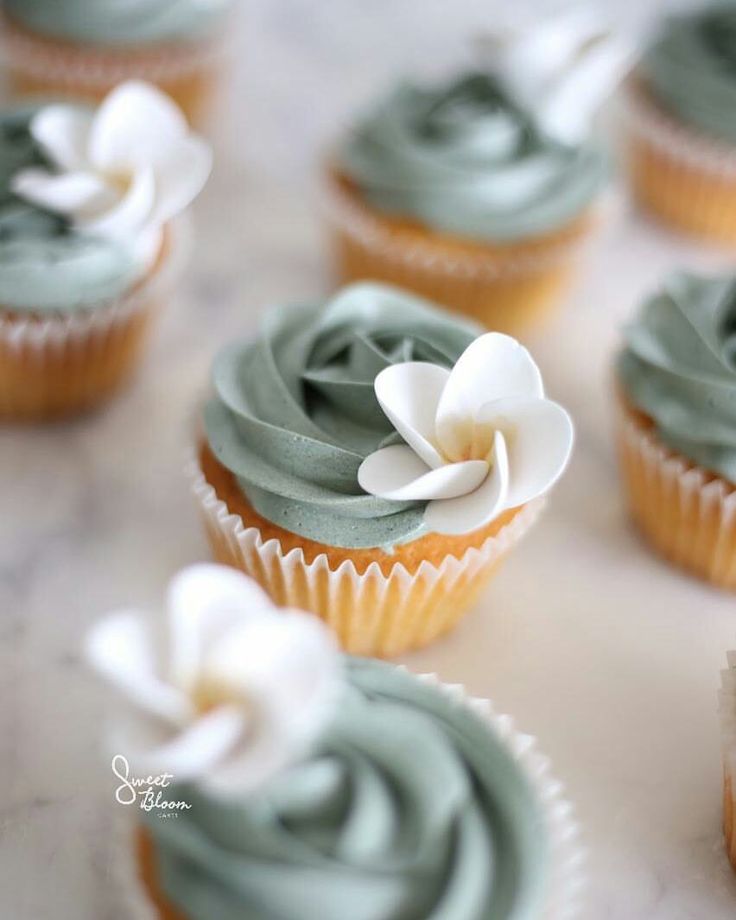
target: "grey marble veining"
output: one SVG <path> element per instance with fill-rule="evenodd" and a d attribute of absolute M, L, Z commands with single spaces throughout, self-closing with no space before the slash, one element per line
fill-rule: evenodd
<path fill-rule="evenodd" d="M 489 17 L 489 4 L 465 0 L 456 4 L 415 0 L 321 4 L 300 0 L 248 0 L 245 6 L 228 118 L 218 128 L 218 168 L 196 211 L 198 233 L 192 268 L 164 316 L 136 383 L 102 413 L 60 426 L 0 430 L 0 916 L 21 920 L 117 920 L 121 915 L 111 878 L 119 856 L 111 831 L 116 812 L 113 777 L 99 747 L 104 697 L 80 661 L 83 632 L 99 613 L 121 605 L 155 605 L 172 571 L 207 554 L 182 471 L 194 407 L 203 394 L 210 358 L 223 341 L 249 333 L 268 304 L 317 296 L 329 288 L 312 178 L 317 157 L 356 99 L 363 99 L 401 68 L 442 69 L 467 53 L 469 34 Z M 715 692 L 727 648 L 736 647 L 736 600 L 681 575 L 650 555 L 627 524 L 617 480 L 610 431 L 610 361 L 621 322 L 662 273 L 675 265 L 718 266 L 725 258 L 696 251 L 635 216 L 623 205 L 595 248 L 563 312 L 530 344 L 544 370 L 549 392 L 570 407 L 577 422 L 577 454 L 541 523 L 514 555 L 473 614 L 448 641 L 406 660 L 411 667 L 465 683 L 474 694 L 492 697 L 551 757 L 586 828 L 591 874 L 587 919 L 611 920 L 731 920 L 736 910 L 736 883 L 723 854 L 720 835 L 720 762 Z"/>

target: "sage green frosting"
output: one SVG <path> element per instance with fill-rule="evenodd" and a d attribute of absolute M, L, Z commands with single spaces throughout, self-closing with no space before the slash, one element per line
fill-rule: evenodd
<path fill-rule="evenodd" d="M 661 291 L 646 302 L 637 318 L 626 330 L 626 346 L 619 360 L 619 376 L 627 398 L 654 421 L 658 435 L 664 443 L 696 464 L 736 484 L 736 276 L 709 278 L 682 274 L 670 277 Z"/>
<path fill-rule="evenodd" d="M 546 886 L 549 842 L 544 835 L 541 809 L 510 754 L 479 717 L 441 692 L 389 664 L 366 660 L 346 659 L 347 684 L 332 724 L 307 758 L 270 781 L 268 785 L 250 798 L 217 800 L 185 785 L 166 798 L 188 801 L 192 808 L 169 820 L 149 816 L 146 824 L 153 837 L 160 881 L 166 896 L 190 920 L 385 920 L 539 920 Z"/>
<path fill-rule="evenodd" d="M 33 110 L 24 109 L 4 113 L 0 118 L 0 309 L 39 312 L 71 311 L 108 303 L 126 291 L 137 276 L 138 270 L 132 252 L 120 243 L 81 234 L 60 218 L 18 199 L 10 190 L 11 179 L 22 168 L 48 165 L 28 131 Z"/>
<path fill-rule="evenodd" d="M 142 44 L 193 39 L 211 32 L 221 25 L 226 11 L 232 6 L 233 0 L 2 0 L 3 8 L 17 21 L 31 30 L 50 37 L 106 45 Z"/>
<path fill-rule="evenodd" d="M 353 181 L 367 201 L 381 211 L 411 217 L 436 230 L 486 241 L 509 241 L 543 235 L 561 228 L 587 208 L 601 187 L 607 172 L 604 158 L 594 145 L 568 146 L 546 136 L 492 75 L 473 73 L 436 87 L 402 84 L 351 132 L 337 153 L 338 169 Z"/>
<path fill-rule="evenodd" d="M 690 13 L 668 18 L 643 60 L 641 70 L 648 85 L 658 99 L 669 111 L 687 124 L 719 139 L 736 143 L 736 2 L 720 2 Z"/>
<path fill-rule="evenodd" d="M 399 289 L 363 282 L 344 289 L 326 304 L 273 309 L 266 314 L 257 339 L 232 345 L 216 356 L 212 374 L 215 395 L 205 408 L 205 435 L 216 458 L 236 476 L 247 499 L 262 516 L 289 531 L 331 546 L 389 548 L 424 534 L 423 514 L 426 502 L 394 502 L 363 493 L 356 476 L 362 460 L 376 449 L 401 440 L 379 406 L 374 393 L 374 377 L 388 365 L 417 359 L 451 367 L 481 329 Z"/>

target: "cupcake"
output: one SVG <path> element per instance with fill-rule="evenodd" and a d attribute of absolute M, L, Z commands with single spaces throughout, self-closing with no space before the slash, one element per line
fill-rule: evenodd
<path fill-rule="evenodd" d="M 90 661 L 119 691 L 123 707 L 110 738 L 117 807 L 127 826 L 116 865 L 130 855 L 119 881 L 132 916 L 173 920 L 223 920 L 227 917 L 263 920 L 374 920 L 442 918 L 449 920 L 563 920 L 576 916 L 580 889 L 578 834 L 545 759 L 536 752 L 533 739 L 517 734 L 508 718 L 496 716 L 489 702 L 468 697 L 462 689 L 379 662 L 340 656 L 329 631 L 316 619 L 296 611 L 277 611 L 251 580 L 225 567 L 197 566 L 179 573 L 170 586 L 167 616 L 162 624 L 134 611 L 117 614 L 97 625 L 87 642 Z"/>
<path fill-rule="evenodd" d="M 735 277 L 706 278 L 683 274 L 668 278 L 661 291 L 647 300 L 638 316 L 625 331 L 625 344 L 617 363 L 618 403 L 618 438 L 624 482 L 634 522 L 655 548 L 674 563 L 722 587 L 736 590 L 736 281 Z"/>
<path fill-rule="evenodd" d="M 234 0 L 38 0 L 2 0 L 2 51 L 10 92 L 16 97 L 64 97 L 98 102 L 119 83 L 136 78 L 152 83 L 172 97 L 193 124 L 202 122 L 209 113 L 223 62 L 226 19 Z"/>
<path fill-rule="evenodd" d="M 322 616 L 337 633 L 345 651 L 387 657 L 422 646 L 451 629 L 469 607 L 501 561 L 538 514 L 540 498 L 564 470 L 571 448 L 572 426 L 566 411 L 544 398 L 541 376 L 529 353 L 512 338 L 496 332 L 480 335 L 478 328 L 400 290 L 364 282 L 345 288 L 326 303 L 270 310 L 255 340 L 229 345 L 215 359 L 212 375 L 214 394 L 204 410 L 203 432 L 192 469 L 194 489 L 216 560 L 241 568 L 257 580 L 280 605 L 301 607 Z"/>
<path fill-rule="evenodd" d="M 630 172 L 634 193 L 643 207 L 672 227 L 714 243 L 736 245 L 736 4 L 721 2 L 667 19 L 644 56 L 628 91 L 629 154 Z"/>
<path fill-rule="evenodd" d="M 166 297 L 181 251 L 181 231 L 172 220 L 198 193 L 210 172 L 210 147 L 189 132 L 184 117 L 169 99 L 147 84 L 129 83 L 114 90 L 96 112 L 68 105 L 12 109 L 0 115 L 0 420 L 19 419 L 37 420 L 66 415 L 97 406 L 127 381 L 136 365 L 158 305 Z"/>
<path fill-rule="evenodd" d="M 517 334 L 526 330 L 556 301 L 571 275 L 576 255 L 596 219 L 595 203 L 607 173 L 602 151 L 586 140 L 571 144 L 549 134 L 534 112 L 520 102 L 498 76 L 476 71 L 436 85 L 403 84 L 382 100 L 337 146 L 328 164 L 328 210 L 337 275 L 342 281 L 373 279 L 397 284 L 472 317 L 492 329 Z"/>
<path fill-rule="evenodd" d="M 736 652 L 729 652 L 728 657 L 728 666 L 721 674 L 722 678 L 719 696 L 719 707 L 722 729 L 724 792 L 724 832 L 727 854 L 732 865 L 736 870 Z"/>

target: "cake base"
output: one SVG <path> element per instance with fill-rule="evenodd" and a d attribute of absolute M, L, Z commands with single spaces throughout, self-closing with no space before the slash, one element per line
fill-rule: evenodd
<path fill-rule="evenodd" d="M 345 652 L 388 658 L 427 645 L 452 629 L 475 601 L 509 551 L 536 518 L 542 502 L 533 502 L 506 512 L 486 527 L 460 537 L 431 534 L 396 548 L 392 554 L 381 549 L 347 549 L 324 545 L 292 533 L 259 516 L 242 493 L 234 475 L 217 461 L 206 444 L 200 444 L 192 472 L 194 489 L 215 560 L 242 570 L 260 583 L 277 605 L 308 610 L 320 616 L 336 633 Z"/>
<path fill-rule="evenodd" d="M 635 84 L 628 89 L 628 142 L 627 151 L 628 169 L 634 195 L 644 210 L 669 227 L 704 241 L 736 247 L 736 148 L 710 140 L 679 124 L 660 108 L 641 86 Z"/>
<path fill-rule="evenodd" d="M 171 97 L 182 110 L 191 124 L 198 127 L 207 126 L 214 108 L 224 70 L 223 35 L 198 42 L 167 43 L 132 49 L 113 47 L 102 48 L 35 35 L 5 15 L 0 21 L 4 68 L 8 93 L 15 99 L 37 98 L 45 100 L 63 98 L 98 103 L 117 85 L 130 79 L 140 79 L 154 84 Z"/>
<path fill-rule="evenodd" d="M 96 409 L 109 399 L 129 381 L 139 363 L 155 318 L 179 269 L 187 243 L 186 225 L 168 226 L 159 258 L 147 277 L 120 299 L 107 305 L 66 313 L 23 312 L 0 308 L 0 421 L 33 422 L 53 420 Z"/>
<path fill-rule="evenodd" d="M 658 439 L 652 420 L 629 405 L 619 396 L 618 401 L 618 446 L 621 468 L 631 514 L 636 526 L 654 548 L 670 562 L 722 588 L 736 591 L 736 488 L 725 480 L 694 465 L 684 457 L 670 450 Z"/>
<path fill-rule="evenodd" d="M 489 328 L 518 336 L 543 321 L 558 303 L 574 272 L 576 254 L 589 236 L 595 221 L 592 212 L 588 212 L 563 229 L 547 236 L 516 243 L 492 244 L 435 233 L 417 222 L 380 213 L 366 204 L 350 181 L 333 171 L 328 182 L 328 215 L 336 275 L 340 283 L 370 279 L 402 287 L 453 310 L 467 315 Z"/>

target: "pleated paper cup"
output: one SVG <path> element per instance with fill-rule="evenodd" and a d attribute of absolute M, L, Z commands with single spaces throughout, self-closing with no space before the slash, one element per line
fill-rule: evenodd
<path fill-rule="evenodd" d="M 510 551 L 536 520 L 545 500 L 536 500 L 518 509 L 508 522 L 479 546 L 470 546 L 458 557 L 448 554 L 436 564 L 423 560 L 411 571 L 400 561 L 387 568 L 374 561 L 360 570 L 349 556 L 350 550 L 342 551 L 338 562 L 323 551 L 309 559 L 300 545 L 286 550 L 278 538 L 264 539 L 259 527 L 246 525 L 240 515 L 233 512 L 206 477 L 199 458 L 189 462 L 187 472 L 215 560 L 239 569 L 255 579 L 279 606 L 300 608 L 315 613 L 334 630 L 344 651 L 358 655 L 388 658 L 425 646 L 452 630 L 472 605 Z"/>
<path fill-rule="evenodd" d="M 198 127 L 206 126 L 214 108 L 228 57 L 228 48 L 224 34 L 198 41 L 161 44 L 138 48 L 100 47 L 36 35 L 5 16 L 0 21 L 0 45 L 8 90 L 12 98 L 21 99 L 35 97 L 46 100 L 59 97 L 98 103 L 117 85 L 128 80 L 137 79 L 155 84 L 172 98 L 182 110 L 191 124 Z"/>
<path fill-rule="evenodd" d="M 627 155 L 630 179 L 635 197 L 646 210 L 672 228 L 715 244 L 736 245 L 736 146 L 716 141 L 694 131 L 676 120 L 659 107 L 639 83 L 633 83 L 626 89 L 624 110 L 628 136 Z"/>
<path fill-rule="evenodd" d="M 452 310 L 469 316 L 491 329 L 518 336 L 543 321 L 557 306 L 573 275 L 580 255 L 601 216 L 592 209 L 557 233 L 534 240 L 500 245 L 453 239 L 383 215 L 362 202 L 357 194 L 336 178 L 330 177 L 323 190 L 323 211 L 329 231 L 337 280 L 342 284 L 365 279 L 376 280 L 402 287 Z"/>
<path fill-rule="evenodd" d="M 169 295 L 187 253 L 189 232 L 186 222 L 179 220 L 168 226 L 162 255 L 148 278 L 128 294 L 103 306 L 66 313 L 20 312 L 0 311 L 0 422 L 42 421 L 60 418 L 96 408 L 117 392 L 130 378 L 138 364 L 156 313 Z"/>
<path fill-rule="evenodd" d="M 670 450 L 659 440 L 651 423 L 619 399 L 617 417 L 617 437 L 623 480 L 631 513 L 638 528 L 656 550 L 673 563 L 722 588 L 736 591 L 736 488 L 724 480 L 694 465 L 681 455 Z"/>
<path fill-rule="evenodd" d="M 536 920 L 573 920 L 580 916 L 585 888 L 585 853 L 582 846 L 580 828 L 575 818 L 573 806 L 564 798 L 562 785 L 553 777 L 550 760 L 539 751 L 535 737 L 518 732 L 511 716 L 498 714 L 489 700 L 471 697 L 462 685 L 442 683 L 435 674 L 421 674 L 418 678 L 448 695 L 459 706 L 467 707 L 486 723 L 489 731 L 505 748 L 528 783 L 541 814 L 540 832 L 548 842 L 549 863 L 541 910 Z M 118 823 L 116 865 L 116 886 L 128 916 L 133 920 L 190 920 L 187 916 L 168 902 L 157 884 L 155 856 L 150 839 L 136 823 L 121 817 Z"/>
<path fill-rule="evenodd" d="M 719 693 L 719 708 L 722 736 L 724 791 L 724 834 L 727 853 L 732 866 L 736 869 L 736 650 L 728 653 L 728 667 L 721 672 L 721 687 Z"/>

